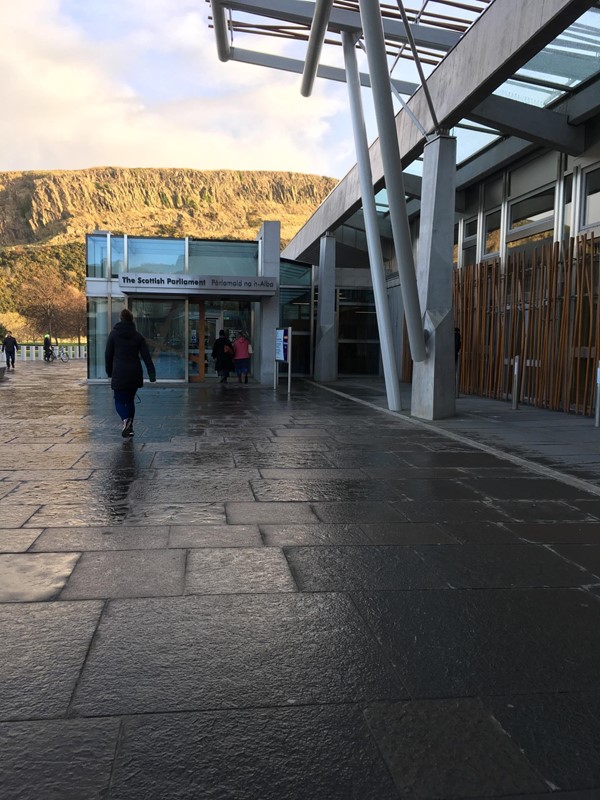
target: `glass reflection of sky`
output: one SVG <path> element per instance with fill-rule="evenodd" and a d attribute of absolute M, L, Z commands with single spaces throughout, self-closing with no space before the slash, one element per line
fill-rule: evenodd
<path fill-rule="evenodd" d="M 600 8 L 592 8 L 587 11 L 574 23 L 545 48 L 537 54 L 510 79 L 497 89 L 494 94 L 539 107 L 546 107 L 572 89 L 600 72 Z"/>

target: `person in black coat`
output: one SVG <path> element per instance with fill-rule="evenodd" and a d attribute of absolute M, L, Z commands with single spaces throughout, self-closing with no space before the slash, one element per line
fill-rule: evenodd
<path fill-rule="evenodd" d="M 14 372 L 15 366 L 15 353 L 20 349 L 16 339 L 9 330 L 2 343 L 1 350 L 5 353 L 6 361 L 6 366 L 7 372 L 11 367 L 11 363 Z"/>
<path fill-rule="evenodd" d="M 134 436 L 133 423 L 135 412 L 135 397 L 137 390 L 143 386 L 143 371 L 140 358 L 145 362 L 150 382 L 156 381 L 156 371 L 145 339 L 136 329 L 132 313 L 127 309 L 122 309 L 120 316 L 120 321 L 115 325 L 108 338 L 105 354 L 105 366 L 107 375 L 111 378 L 111 387 L 114 392 L 115 408 L 122 420 L 122 436 L 126 438 Z"/>
<path fill-rule="evenodd" d="M 230 372 L 234 370 L 233 357 L 233 348 L 231 343 L 224 330 L 219 330 L 219 337 L 214 343 L 212 351 L 212 358 L 215 359 L 215 368 L 218 374 L 221 378 L 220 383 L 226 383 Z"/>

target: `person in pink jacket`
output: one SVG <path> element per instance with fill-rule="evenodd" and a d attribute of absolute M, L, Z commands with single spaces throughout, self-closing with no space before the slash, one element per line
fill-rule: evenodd
<path fill-rule="evenodd" d="M 248 379 L 250 360 L 250 356 L 252 352 L 252 348 L 249 340 L 245 333 L 240 333 L 233 343 L 233 356 L 236 373 L 238 377 L 238 382 L 242 383 L 242 375 L 244 378 L 244 383 L 248 384 Z"/>

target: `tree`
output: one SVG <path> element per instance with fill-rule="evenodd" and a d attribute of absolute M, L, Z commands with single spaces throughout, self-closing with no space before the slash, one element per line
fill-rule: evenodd
<path fill-rule="evenodd" d="M 82 292 L 74 286 L 66 285 L 60 276 L 50 268 L 43 273 L 22 286 L 22 297 L 19 305 L 22 313 L 40 336 L 47 331 L 54 339 L 74 337 L 80 338 L 85 330 L 86 309 L 85 298 Z"/>

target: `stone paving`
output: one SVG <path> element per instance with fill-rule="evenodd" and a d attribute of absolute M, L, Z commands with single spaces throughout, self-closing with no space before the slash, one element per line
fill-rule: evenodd
<path fill-rule="evenodd" d="M 505 405 L 467 398 L 455 420 L 427 426 L 381 411 L 381 385 L 339 382 L 335 392 L 302 381 L 291 394 L 253 385 L 146 386 L 140 393 L 134 441 L 123 441 L 108 386 L 86 384 L 83 364 L 18 364 L 0 385 L 4 411 L 0 441 L 0 796 L 5 800 L 360 800 L 489 798 L 587 800 L 600 797 L 600 508 L 597 433 L 590 421 L 526 410 L 520 437 L 501 437 Z M 555 426 L 571 428 L 568 447 L 551 449 Z"/>

